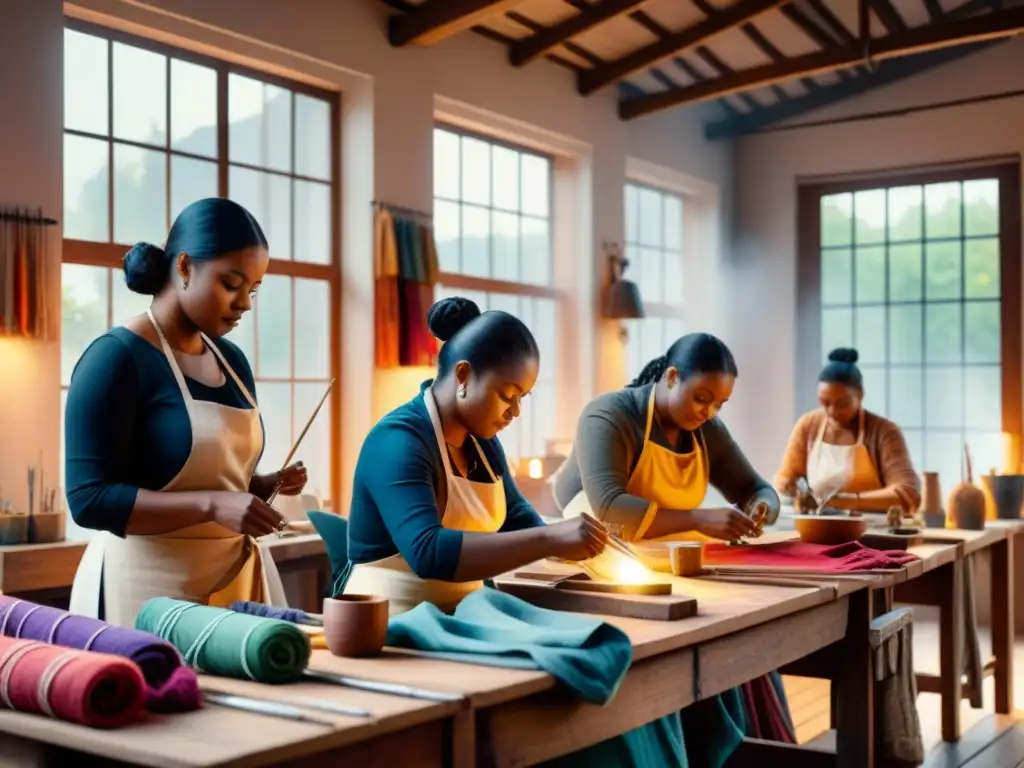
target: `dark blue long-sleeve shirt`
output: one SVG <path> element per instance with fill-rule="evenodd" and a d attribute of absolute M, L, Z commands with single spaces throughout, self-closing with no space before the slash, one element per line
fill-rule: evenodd
<path fill-rule="evenodd" d="M 136 499 L 138 489 L 159 490 L 176 477 L 191 452 L 191 426 L 177 382 L 163 352 L 127 328 L 117 327 L 96 339 L 83 354 L 72 375 L 67 398 L 65 417 L 65 460 L 68 503 L 72 517 L 81 527 L 107 531 L 123 537 Z M 224 385 L 214 388 L 185 377 L 193 398 L 238 408 L 252 408 L 229 374 Z M 243 352 L 231 342 L 219 338 L 213 341 L 255 399 L 254 374 Z"/>
<path fill-rule="evenodd" d="M 422 393 L 431 382 L 426 382 L 421 389 L 421 395 L 389 413 L 371 431 L 364 442 L 355 471 L 352 503 L 349 516 L 348 555 L 353 563 L 370 563 L 399 553 L 420 578 L 452 581 L 458 566 L 464 532 L 442 528 L 441 518 L 447 499 L 444 465 Z M 503 482 L 507 513 L 501 532 L 525 529 L 545 524 L 519 491 L 509 471 L 503 450 L 497 438 L 478 441 L 491 469 Z M 471 469 L 469 479 L 480 482 L 490 482 L 490 475 L 476 456 L 470 440 L 465 447 Z"/>

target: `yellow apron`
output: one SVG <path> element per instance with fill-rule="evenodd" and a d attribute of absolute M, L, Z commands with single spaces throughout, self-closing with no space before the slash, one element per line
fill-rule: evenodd
<path fill-rule="evenodd" d="M 824 433 L 828 420 L 824 418 L 815 441 L 808 454 L 806 470 L 807 482 L 814 496 L 819 499 L 835 490 L 848 493 L 860 493 L 877 490 L 883 487 L 876 468 L 865 445 L 863 444 L 865 415 L 862 408 L 859 415 L 858 439 L 854 445 L 835 445 L 824 442 Z"/>
<path fill-rule="evenodd" d="M 709 485 L 709 465 L 706 448 L 701 431 L 694 432 L 693 449 L 688 454 L 680 454 L 657 444 L 650 439 L 654 416 L 655 388 L 653 388 L 648 402 L 644 436 L 641 453 L 626 485 L 625 493 L 647 500 L 650 504 L 633 542 L 635 548 L 646 554 L 657 556 L 664 547 L 657 547 L 658 542 L 689 541 L 715 541 L 697 531 L 691 531 L 640 541 L 655 519 L 658 509 L 690 510 L 699 508 L 703 502 Z M 580 491 L 563 509 L 563 518 L 575 517 L 584 512 L 593 514 L 584 490 Z M 600 560 L 615 558 L 614 550 L 608 549 L 603 554 L 587 562 L 599 572 L 614 571 L 616 567 L 604 568 Z"/>
<path fill-rule="evenodd" d="M 132 626 L 139 611 L 150 598 L 164 596 L 223 607 L 238 599 L 255 600 L 281 606 L 287 605 L 278 571 L 271 555 L 251 538 L 210 522 L 163 534 L 120 537 L 101 531 L 92 537 L 81 560 L 72 587 L 70 611 L 97 618 L 102 594 L 105 621 L 118 626 Z M 177 476 L 162 488 L 162 492 L 211 491 L 247 492 L 263 446 L 263 434 L 256 402 L 215 345 L 205 335 L 202 339 L 246 398 L 252 408 L 236 408 L 194 399 L 161 329 L 150 311 L 148 315 L 160 339 L 161 347 L 178 384 L 190 423 L 192 439 L 191 452 Z"/>
<path fill-rule="evenodd" d="M 452 468 L 438 410 L 431 389 L 427 389 L 423 395 L 443 463 L 447 488 L 447 503 L 439 523 L 446 529 L 483 533 L 494 533 L 500 530 L 506 519 L 506 504 L 502 478 L 495 475 L 475 438 L 470 438 L 492 482 L 481 483 L 456 475 Z M 388 598 L 390 615 L 396 615 L 412 609 L 422 602 L 430 602 L 445 611 L 452 611 L 464 597 L 483 586 L 483 582 L 449 582 L 419 578 L 399 553 L 367 564 L 353 564 L 344 590 L 346 594 L 371 594 Z"/>

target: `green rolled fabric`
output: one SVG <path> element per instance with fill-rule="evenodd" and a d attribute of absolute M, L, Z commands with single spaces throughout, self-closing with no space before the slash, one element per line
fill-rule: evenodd
<path fill-rule="evenodd" d="M 148 600 L 136 618 L 136 629 L 148 632 L 168 641 L 180 651 L 186 664 L 201 672 L 268 683 L 285 683 L 298 679 L 307 666 L 311 653 L 310 639 L 294 623 L 254 616 L 216 607 L 205 606 L 164 597 Z"/>

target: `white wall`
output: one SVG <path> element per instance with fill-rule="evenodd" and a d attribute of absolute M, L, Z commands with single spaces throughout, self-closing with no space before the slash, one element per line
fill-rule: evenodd
<path fill-rule="evenodd" d="M 391 49 L 384 34 L 386 10 L 378 0 L 154 0 L 84 0 L 64 6 L 69 14 L 341 91 L 343 110 L 342 143 L 344 288 L 343 449 L 341 472 L 346 487 L 363 436 L 371 425 L 375 385 L 388 384 L 372 373 L 370 199 L 381 199 L 397 205 L 430 210 L 432 193 L 431 128 L 438 112 L 557 153 L 561 164 L 577 171 L 578 183 L 565 190 L 575 213 L 557 246 L 556 260 L 571 260 L 561 279 L 576 297 L 570 301 L 580 335 L 569 397 L 579 405 L 597 389 L 617 385 L 623 379 L 622 361 L 605 328 L 594 334 L 593 296 L 603 268 L 596 255 L 602 240 L 623 241 L 622 196 L 627 154 L 662 165 L 717 190 L 710 211 L 721 231 L 731 206 L 732 150 L 728 143 L 706 144 L 697 112 L 677 112 L 626 124 L 617 119 L 612 90 L 584 99 L 576 95 L 571 73 L 544 60 L 517 72 L 507 64 L 504 46 L 467 33 L 430 49 Z M 5 0 L 0 36 L 0 79 L 5 117 L 0 127 L 0 195 L 37 203 L 59 215 L 61 196 L 61 20 L 58 0 Z M 23 475 L 25 464 L 41 449 L 56 471 L 59 350 L 35 345 L 16 353 L 0 346 L 0 429 L 5 437 L 12 421 L 19 436 L 35 431 L 35 442 L 3 440 L 0 486 Z M 703 241 L 701 259 L 717 260 L 717 242 Z M 33 375 L 14 377 L 7 371 L 24 360 Z M 11 162 L 28 181 L 11 188 Z M 408 396 L 404 379 L 400 401 Z"/>
<path fill-rule="evenodd" d="M 796 415 L 794 405 L 795 377 L 796 195 L 797 179 L 1007 155 L 1019 156 L 1024 149 L 1024 99 L 1015 98 L 908 114 L 904 116 L 794 129 L 745 137 L 738 142 L 736 160 L 736 228 L 731 263 L 726 267 L 735 324 L 729 333 L 743 376 L 756 377 L 758 385 L 738 393 L 728 421 L 760 471 L 774 474 Z M 802 120 L 823 120 L 945 102 L 1019 89 L 1024 68 L 1024 42 L 1015 40 L 807 116 Z"/>

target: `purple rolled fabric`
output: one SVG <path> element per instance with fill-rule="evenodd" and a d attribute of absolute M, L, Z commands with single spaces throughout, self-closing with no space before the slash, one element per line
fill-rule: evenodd
<path fill-rule="evenodd" d="M 114 626 L 105 622 L 0 594 L 0 635 L 33 640 L 66 647 L 120 656 L 131 660 L 138 665 L 148 685 L 147 708 L 154 711 L 168 712 L 193 710 L 201 707 L 201 695 L 195 673 L 183 665 L 180 655 L 173 645 L 149 633 L 134 629 Z"/>

